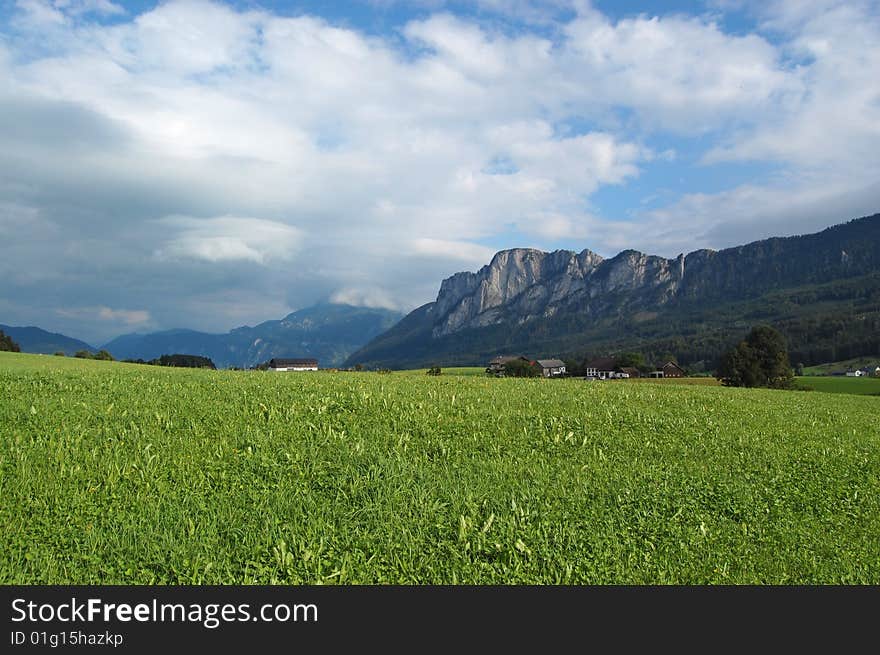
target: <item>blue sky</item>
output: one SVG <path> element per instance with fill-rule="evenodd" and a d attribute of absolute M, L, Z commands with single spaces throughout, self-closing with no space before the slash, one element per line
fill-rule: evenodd
<path fill-rule="evenodd" d="M 486 264 L 496 250 L 514 247 L 589 249 L 608 257 L 627 247 L 670 257 L 699 248 L 722 248 L 774 235 L 801 234 L 880 210 L 880 10 L 875 2 L 828 0 L 709 0 L 702 2 L 543 0 L 300 2 L 17 0 L 0 4 L 0 224 L 15 240 L 0 244 L 0 322 L 59 330 L 98 343 L 125 332 L 184 327 L 216 331 L 277 317 L 321 300 L 409 309 L 433 299 L 443 277 Z"/>

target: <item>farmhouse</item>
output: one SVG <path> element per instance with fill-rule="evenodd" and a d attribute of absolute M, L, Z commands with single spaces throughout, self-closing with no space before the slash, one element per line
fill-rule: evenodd
<path fill-rule="evenodd" d="M 566 371 L 566 366 L 564 362 L 558 359 L 540 359 L 536 361 L 542 372 L 543 377 L 553 377 L 565 375 Z"/>
<path fill-rule="evenodd" d="M 520 360 L 530 364 L 530 360 L 523 356 L 509 355 L 505 356 L 498 356 L 490 360 L 489 364 L 486 371 L 497 376 L 503 375 L 506 368 L 507 363 L 513 361 Z"/>
<path fill-rule="evenodd" d="M 585 375 L 587 378 L 610 379 L 614 377 L 616 368 L 614 359 L 609 357 L 604 357 L 595 359 L 586 363 L 584 367 L 585 369 Z"/>
<path fill-rule="evenodd" d="M 633 367 L 620 367 L 617 371 L 622 374 L 629 378 L 637 378 L 641 377 L 641 372 L 637 368 Z"/>
<path fill-rule="evenodd" d="M 686 375 L 685 371 L 678 365 L 674 362 L 670 361 L 663 365 L 662 370 L 662 377 L 667 378 L 676 378 L 685 377 Z"/>
<path fill-rule="evenodd" d="M 268 361 L 268 371 L 318 371 L 318 361 L 315 359 L 300 359 L 278 358 L 274 358 Z"/>

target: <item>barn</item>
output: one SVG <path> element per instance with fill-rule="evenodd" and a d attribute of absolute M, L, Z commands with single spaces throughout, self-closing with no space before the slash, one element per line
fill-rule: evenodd
<path fill-rule="evenodd" d="M 686 372 L 678 365 L 674 362 L 670 361 L 663 365 L 662 370 L 664 378 L 678 378 L 686 376 Z"/>

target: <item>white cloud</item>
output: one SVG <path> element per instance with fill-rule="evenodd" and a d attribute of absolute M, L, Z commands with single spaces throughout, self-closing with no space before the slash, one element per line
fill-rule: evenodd
<path fill-rule="evenodd" d="M 151 318 L 149 312 L 145 310 L 127 310 L 113 309 L 106 307 L 100 307 L 97 316 L 100 320 L 107 321 L 120 322 L 130 326 L 140 325 L 150 322 Z"/>
<path fill-rule="evenodd" d="M 330 302 L 350 305 L 362 307 L 381 308 L 399 311 L 400 307 L 384 289 L 373 287 L 348 287 L 334 291 L 330 297 Z"/>
<path fill-rule="evenodd" d="M 794 101 L 778 107 L 777 111 L 752 129 L 711 150 L 706 157 L 707 162 L 738 160 L 771 160 L 784 162 L 800 169 L 839 171 L 842 164 L 862 180 L 875 179 L 880 171 L 880 160 L 876 157 L 880 144 L 880 84 L 877 72 L 880 68 L 880 48 L 868 44 L 880 43 L 880 10 L 870 14 L 861 3 L 816 2 L 808 4 L 770 3 L 766 10 L 766 26 L 793 31 L 785 47 L 794 55 L 807 60 L 797 71 L 804 87 L 807 91 Z"/>
<path fill-rule="evenodd" d="M 121 6 L 109 0 L 53 0 L 53 5 L 58 9 L 70 15 L 77 16 L 92 13 L 106 15 L 121 15 L 126 13 L 125 9 Z"/>
<path fill-rule="evenodd" d="M 433 257 L 440 257 L 450 260 L 461 260 L 476 265 L 488 262 L 495 253 L 493 249 L 477 244 L 461 241 L 438 239 L 420 238 L 413 241 L 412 250 L 415 254 Z"/>
<path fill-rule="evenodd" d="M 148 310 L 137 310 L 115 309 L 104 306 L 90 307 L 62 308 L 56 310 L 57 315 L 82 321 L 93 320 L 114 323 L 129 328 L 147 326 L 153 321 Z"/>
<path fill-rule="evenodd" d="M 163 218 L 159 221 L 164 227 L 176 232 L 155 254 L 159 260 L 190 259 L 218 262 L 242 260 L 265 265 L 272 260 L 289 261 L 295 256 L 302 240 L 302 232 L 295 227 L 281 223 L 253 218 L 219 217 L 204 219 L 176 216 Z"/>
<path fill-rule="evenodd" d="M 628 107 L 637 112 L 644 123 L 687 134 L 699 133 L 736 124 L 748 124 L 804 92 L 800 78 L 782 65 L 779 51 L 759 34 L 736 36 L 724 33 L 717 24 L 697 17 L 673 16 L 661 18 L 643 15 L 613 23 L 598 11 L 588 10 L 566 26 L 568 65 L 583 70 L 583 94 L 606 106 Z"/>

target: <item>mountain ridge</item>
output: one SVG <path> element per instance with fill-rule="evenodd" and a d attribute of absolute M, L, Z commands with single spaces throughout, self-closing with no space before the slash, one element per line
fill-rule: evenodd
<path fill-rule="evenodd" d="M 338 366 L 348 355 L 374 336 L 389 328 L 401 317 L 400 313 L 385 309 L 360 307 L 339 303 L 321 303 L 291 313 L 281 319 L 265 321 L 253 326 L 240 326 L 225 333 L 207 333 L 181 328 L 143 334 L 133 333 L 119 336 L 101 346 L 118 359 L 136 359 L 151 360 L 164 354 L 181 353 L 208 357 L 219 367 L 250 367 L 276 357 L 292 356 L 315 357 L 322 367 Z"/>
<path fill-rule="evenodd" d="M 381 367 L 424 366 L 441 361 L 476 364 L 491 355 L 516 349 L 541 349 L 545 356 L 615 344 L 609 333 L 616 329 L 624 336 L 633 316 L 648 316 L 646 323 L 678 310 L 690 312 L 759 299 L 766 294 L 841 281 L 880 271 L 880 213 L 839 224 L 813 234 L 764 239 L 720 250 L 700 249 L 671 259 L 627 249 L 607 260 L 587 249 L 577 252 L 566 250 L 546 252 L 525 247 L 500 251 L 475 273 L 459 272 L 442 281 L 436 300 L 415 310 L 387 333 L 381 335 L 348 358 L 347 364 L 361 363 Z M 621 346 L 635 346 L 640 339 L 616 339 Z M 721 340 L 734 338 L 731 329 L 721 336 Z M 874 280 L 864 281 L 873 290 Z M 545 352 L 552 342 L 555 351 Z"/>
<path fill-rule="evenodd" d="M 19 345 L 23 352 L 43 354 L 53 354 L 57 352 L 63 352 L 67 355 L 74 355 L 77 351 L 84 350 L 92 353 L 97 352 L 97 348 L 85 342 L 63 334 L 45 330 L 36 326 L 16 326 L 0 325 L 0 329 L 9 336 Z"/>

